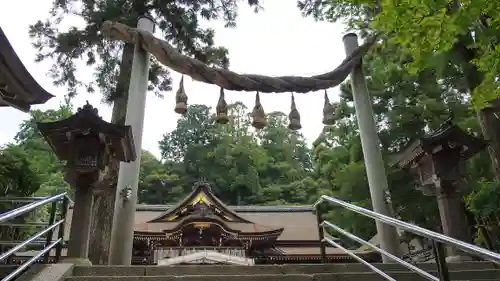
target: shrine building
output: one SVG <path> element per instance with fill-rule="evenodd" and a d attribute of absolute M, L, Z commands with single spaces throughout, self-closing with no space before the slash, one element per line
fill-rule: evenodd
<path fill-rule="evenodd" d="M 207 184 L 197 184 L 191 193 L 175 205 L 151 205 L 137 204 L 135 216 L 135 227 L 132 264 L 165 265 L 192 264 L 224 264 L 247 265 L 262 264 L 321 263 L 320 246 L 317 219 L 311 206 L 229 206 L 220 201 Z M 341 250 L 327 245 L 326 250 L 326 262 L 331 263 L 345 263 L 358 262 Z M 352 251 L 369 262 L 381 262 L 380 254 L 365 248 Z M 66 244 L 70 237 L 70 228 L 73 210 L 71 205 L 68 211 L 64 237 Z M 35 253 L 34 251 L 27 251 L 12 258 L 12 263 L 19 263 Z M 62 249 L 62 255 L 66 256 L 66 249 Z"/>
<path fill-rule="evenodd" d="M 248 265 L 259 264 L 314 263 L 321 263 L 319 236 L 316 217 L 311 206 L 227 206 L 217 198 L 207 184 L 197 184 L 189 195 L 175 205 L 137 205 L 132 264 L 170 265 L 179 264 L 211 264 L 215 263 Z M 326 247 L 327 262 L 356 262 L 341 250 L 333 247 Z M 380 255 L 369 250 L 356 253 L 371 262 L 380 260 Z M 70 209 L 67 217 L 70 225 L 72 215 L 72 209 Z M 69 236 L 69 225 L 66 225 L 66 235 Z"/>

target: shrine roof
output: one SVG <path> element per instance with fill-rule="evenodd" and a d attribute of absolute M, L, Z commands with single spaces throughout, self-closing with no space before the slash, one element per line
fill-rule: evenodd
<path fill-rule="evenodd" d="M 178 203 L 167 210 L 162 212 L 158 216 L 140 223 L 136 222 L 136 233 L 143 235 L 166 235 L 170 237 L 176 237 L 180 235 L 185 227 L 193 227 L 197 228 L 214 227 L 226 234 L 230 236 L 264 236 L 270 239 L 276 239 L 283 231 L 283 227 L 275 227 L 266 225 L 266 223 L 256 222 L 249 220 L 230 208 L 217 198 L 208 184 L 204 183 L 196 183 L 193 188 L 193 191 Z"/>
<path fill-rule="evenodd" d="M 283 228 L 283 231 L 277 240 L 296 241 L 306 241 L 319 240 L 316 217 L 312 211 L 292 212 L 288 212 L 237 212 L 241 216 L 252 223 L 225 222 L 228 227 L 234 229 L 238 229 L 242 231 L 255 228 L 259 233 L 266 229 L 278 229 Z M 137 211 L 135 216 L 136 230 L 140 232 L 145 223 L 147 223 L 148 228 L 164 229 L 174 225 L 174 223 L 165 222 L 152 224 L 147 222 L 162 213 L 158 211 Z"/>
<path fill-rule="evenodd" d="M 279 232 L 278 241 L 318 241 L 318 236 L 316 216 L 314 215 L 312 206 L 288 206 L 284 205 L 274 206 L 228 206 L 221 202 L 212 192 L 211 188 L 207 185 L 196 185 L 192 192 L 177 204 L 155 205 L 138 204 L 136 207 L 135 220 L 135 228 L 137 233 L 151 232 L 162 233 L 175 231 L 183 222 L 194 221 L 202 222 L 204 220 L 210 219 L 224 228 L 242 233 L 251 233 L 255 234 L 259 233 L 274 236 Z M 211 215 L 204 218 L 193 219 L 192 212 L 186 210 L 184 215 L 180 213 L 194 202 L 208 202 L 211 207 L 215 212 L 216 218 Z M 68 215 L 68 224 L 70 224 L 72 209 L 71 205 Z M 69 231 L 70 227 L 66 225 L 67 238 L 69 236 Z"/>
<path fill-rule="evenodd" d="M 397 166 L 400 168 L 404 168 L 408 167 L 413 163 L 419 160 L 425 153 L 434 153 L 433 150 L 440 145 L 453 143 L 453 145 L 462 147 L 461 155 L 461 159 L 466 160 L 474 155 L 487 146 L 487 142 L 480 138 L 466 132 L 450 120 L 443 123 L 437 130 L 433 131 L 421 138 L 410 142 L 409 145 L 400 152 L 393 156 L 389 164 L 391 166 Z"/>
<path fill-rule="evenodd" d="M 0 27 L 0 106 L 11 106 L 25 112 L 30 110 L 31 105 L 39 104 L 43 104 L 54 96 L 41 87 L 27 70 L 22 62 L 19 58 L 2 29 Z"/>
<path fill-rule="evenodd" d="M 217 228 L 230 236 L 247 237 L 266 237 L 275 239 L 281 235 L 284 229 L 284 228 L 268 226 L 257 223 L 233 222 L 227 222 L 215 216 L 205 217 L 193 216 L 189 216 L 178 222 L 148 222 L 137 224 L 135 226 L 136 235 L 141 236 L 147 236 L 153 234 L 160 234 L 160 236 L 178 237 L 186 227 L 191 227 L 203 229 L 210 226 Z"/>

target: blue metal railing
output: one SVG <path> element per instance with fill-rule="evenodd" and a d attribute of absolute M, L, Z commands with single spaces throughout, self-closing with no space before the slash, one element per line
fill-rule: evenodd
<path fill-rule="evenodd" d="M 29 245 L 39 242 L 42 237 L 46 240 L 43 242 L 44 248 L 35 255 L 23 263 L 0 281 L 10 281 L 17 277 L 32 264 L 38 261 L 43 255 L 43 263 L 49 263 L 50 251 L 55 248 L 56 252 L 55 257 L 56 262 L 60 260 L 63 244 L 64 228 L 67 211 L 70 200 L 65 192 L 51 197 L 33 198 L 1 198 L 0 202 L 32 202 L 25 205 L 0 214 L 0 226 L 18 227 L 29 226 L 43 227 L 42 223 L 28 224 L 16 224 L 18 223 L 6 224 L 11 220 L 50 204 L 49 219 L 48 223 L 44 223 L 46 227 L 23 241 L 15 242 L 12 243 L 13 247 L 0 254 L 0 262 L 3 262 L 15 253 Z M 53 235 L 56 228 L 58 229 L 57 238 L 53 242 Z M 59 219 L 56 222 L 58 203 L 60 203 Z"/>
<path fill-rule="evenodd" d="M 390 275 L 382 271 L 378 268 L 367 262 L 350 250 L 346 249 L 336 242 L 332 237 L 324 235 L 324 228 L 330 228 L 352 240 L 364 245 L 421 276 L 428 280 L 435 281 L 450 281 L 448 269 L 446 262 L 443 244 L 457 248 L 474 256 L 476 256 L 500 265 L 500 254 L 491 251 L 447 236 L 385 215 L 351 204 L 334 197 L 322 195 L 313 206 L 317 212 L 319 232 L 321 243 L 321 253 L 323 262 L 326 262 L 325 242 L 340 249 L 353 258 L 362 263 L 381 276 L 386 280 L 395 281 Z M 433 243 L 433 254 L 436 261 L 437 269 L 439 278 L 398 257 L 366 241 L 330 222 L 321 220 L 322 211 L 320 205 L 326 202 L 331 203 L 364 216 L 418 235 L 430 239 Z"/>

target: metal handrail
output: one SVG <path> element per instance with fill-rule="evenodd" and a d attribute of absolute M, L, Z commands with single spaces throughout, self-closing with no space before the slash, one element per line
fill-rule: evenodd
<path fill-rule="evenodd" d="M 62 238 L 59 238 L 59 239 L 53 242 L 49 245 L 47 246 L 41 251 L 36 255 L 20 266 L 15 270 L 1 280 L 2 281 L 9 281 L 15 278 L 29 266 L 35 262 L 39 259 L 44 255 L 50 252 L 50 250 L 62 242 Z"/>
<path fill-rule="evenodd" d="M 14 197 L 6 196 L 8 197 L 4 197 L 0 198 L 0 203 L 27 203 L 42 200 L 48 197 L 45 196 L 41 197 Z"/>
<path fill-rule="evenodd" d="M 15 246 L 3 253 L 0 253 L 0 262 L 3 261 L 26 246 L 31 245 L 36 242 L 40 243 L 40 237 L 45 236 L 44 248 L 36 255 L 24 263 L 15 270 L 1 280 L 2 281 L 9 281 L 18 276 L 26 268 L 37 261 L 40 257 L 44 256 L 43 262 L 48 264 L 51 249 L 56 249 L 56 262 L 60 258 L 63 245 L 64 227 L 69 200 L 66 192 L 50 197 L 45 197 L 42 199 L 4 213 L 0 214 L 0 223 L 2 226 L 10 226 L 15 225 L 20 226 L 24 226 L 24 224 L 1 224 L 2 223 L 10 220 L 27 213 L 47 204 L 51 204 L 49 220 L 47 227 L 23 241 L 10 243 Z M 56 221 L 56 217 L 58 202 L 62 202 L 62 209 L 60 215 L 60 220 Z M 58 228 L 57 241 L 52 241 L 55 228 Z"/>
<path fill-rule="evenodd" d="M 430 239 L 436 241 L 453 246 L 471 254 L 476 255 L 494 263 L 500 263 L 500 254 L 482 248 L 447 236 L 400 220 L 354 205 L 333 197 L 323 195 L 314 203 L 313 208 L 325 201 L 331 202 L 341 206 L 349 210 L 384 223 L 394 226 Z"/>
<path fill-rule="evenodd" d="M 26 197 L 21 197 L 7 196 L 5 197 L 0 197 L 0 203 L 28 203 L 42 200 L 47 198 L 51 196 L 46 196 Z M 74 204 L 73 199 L 71 199 L 67 193 L 66 195 L 66 199 L 68 199 L 70 204 Z"/>
<path fill-rule="evenodd" d="M 345 253 L 368 267 L 373 271 L 383 277 L 387 280 L 393 281 L 397 281 L 397 280 L 391 277 L 384 272 L 355 254 L 351 251 L 345 248 L 339 244 L 334 241 L 331 237 L 326 237 L 322 240 L 326 241 L 333 246 L 340 249 L 345 252 Z"/>
<path fill-rule="evenodd" d="M 0 197 L 0 203 L 10 202 L 13 203 L 24 203 L 38 201 L 45 199 L 52 196 L 45 196 L 25 197 L 7 196 L 5 197 Z M 70 204 L 73 204 L 74 203 L 72 199 L 70 198 L 68 194 L 65 194 L 66 198 L 69 200 Z"/>
<path fill-rule="evenodd" d="M 14 245 L 14 246 L 24 242 L 24 240 L 20 241 L 18 240 L 10 241 L 0 240 L 0 245 Z M 44 245 L 45 243 L 45 241 L 41 240 L 36 240 L 38 241 L 33 241 L 29 243 L 26 244 L 28 245 Z"/>
<path fill-rule="evenodd" d="M 47 228 L 42 231 L 39 232 L 33 236 L 18 244 L 17 245 L 6 252 L 2 254 L 0 254 L 0 262 L 2 261 L 9 256 L 27 245 L 33 241 L 37 239 L 51 231 L 55 228 L 64 223 L 64 219 L 61 220 Z"/>
<path fill-rule="evenodd" d="M 6 223 L 2 224 L 2 226 L 9 227 L 46 227 L 47 225 L 46 223 L 34 222 L 28 222 L 26 223 Z"/>
<path fill-rule="evenodd" d="M 378 252 L 383 255 L 400 264 L 410 270 L 429 280 L 435 281 L 439 281 L 439 279 L 423 270 L 403 260 L 372 244 L 364 240 L 353 234 L 348 232 L 334 224 L 327 221 L 323 221 L 322 224 L 332 228 L 338 232 L 355 241 L 359 243 L 367 246 Z M 334 246 L 337 246 L 328 241 L 332 239 L 325 238 L 325 240 Z"/>
<path fill-rule="evenodd" d="M 34 210 L 39 207 L 52 202 L 58 201 L 63 198 L 67 196 L 66 192 L 59 194 L 52 197 L 46 197 L 45 199 L 35 202 L 26 205 L 7 212 L 0 214 L 0 223 L 2 223 L 26 213 Z"/>
<path fill-rule="evenodd" d="M 500 254 L 488 250 L 444 235 L 385 215 L 372 211 L 330 196 L 322 195 L 313 205 L 317 212 L 320 235 L 322 256 L 322 260 L 326 260 L 326 254 L 324 248 L 326 242 L 340 249 L 350 256 L 362 263 L 387 280 L 393 281 L 394 279 L 379 269 L 370 264 L 354 253 L 338 244 L 329 237 L 324 237 L 323 229 L 326 227 L 332 228 L 336 231 L 351 239 L 370 248 L 430 281 L 449 281 L 449 275 L 443 250 L 442 244 L 453 246 L 463 251 L 483 258 L 500 265 Z M 343 207 L 346 209 L 381 222 L 433 240 L 433 250 L 436 261 L 439 278 L 374 245 L 360 238 L 330 222 L 321 220 L 321 210 L 318 206 L 325 201 L 333 203 Z"/>

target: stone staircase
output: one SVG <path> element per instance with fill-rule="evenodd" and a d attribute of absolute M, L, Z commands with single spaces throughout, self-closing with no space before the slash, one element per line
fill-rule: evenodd
<path fill-rule="evenodd" d="M 47 279 L 40 276 L 30 279 L 35 280 L 59 281 L 55 279 L 70 281 L 341 281 L 379 281 L 386 280 L 362 264 L 320 264 L 316 265 L 281 265 L 231 266 L 205 265 L 193 266 L 73 266 L 60 278 Z M 468 262 L 464 263 L 448 264 L 452 280 L 493 280 L 500 281 L 500 269 L 492 263 L 480 262 Z M 396 264 L 376 264 L 376 266 L 397 280 L 412 281 L 427 280 L 418 275 Z M 418 264 L 420 268 L 436 275 L 436 265 L 431 263 Z M 52 266 L 63 266 L 61 264 Z"/>

